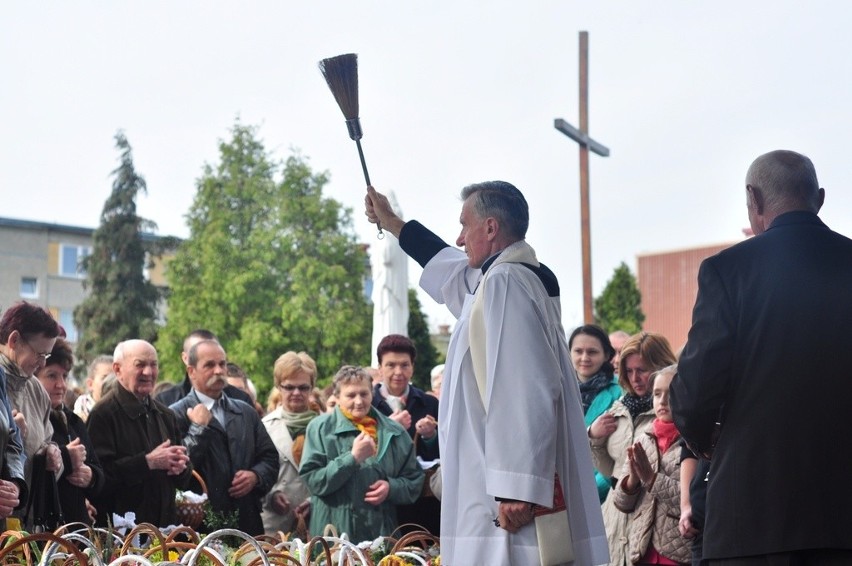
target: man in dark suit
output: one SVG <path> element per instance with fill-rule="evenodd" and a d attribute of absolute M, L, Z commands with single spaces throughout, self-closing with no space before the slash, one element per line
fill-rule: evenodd
<path fill-rule="evenodd" d="M 852 419 L 849 415 L 849 401 L 852 397 L 852 366 L 844 356 L 852 330 L 852 240 L 830 230 L 817 216 L 825 197 L 810 159 L 791 151 L 774 151 L 756 158 L 745 177 L 748 215 L 755 236 L 704 261 L 698 275 L 699 289 L 690 332 L 679 363 L 679 373 L 671 385 L 671 402 L 676 426 L 695 451 L 711 459 L 707 496 L 703 556 L 708 564 L 739 565 L 852 564 L 852 542 L 848 518 L 852 503 L 852 491 L 848 486 L 852 462 Z"/>
<path fill-rule="evenodd" d="M 219 343 L 213 340 L 204 340 L 192 346 L 189 353 L 187 369 L 192 386 L 190 393 L 170 407 L 176 416 L 177 426 L 194 467 L 206 482 L 211 509 L 224 517 L 237 515 L 231 526 L 252 535 L 263 534 L 264 529 L 261 517 L 261 498 L 267 494 L 277 479 L 279 467 L 277 450 L 253 406 L 225 395 L 227 361 L 225 352 Z"/>

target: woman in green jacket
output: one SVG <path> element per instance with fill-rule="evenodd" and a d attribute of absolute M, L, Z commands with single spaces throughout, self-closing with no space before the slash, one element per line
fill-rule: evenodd
<path fill-rule="evenodd" d="M 590 426 L 594 420 L 610 408 L 616 400 L 620 398 L 623 392 L 615 376 L 612 361 L 615 351 L 605 331 L 598 326 L 589 324 L 578 327 L 572 333 L 569 339 L 569 347 L 580 388 L 586 427 Z M 599 496 L 602 504 L 612 486 L 609 478 L 594 470 Z"/>
<path fill-rule="evenodd" d="M 417 463 L 413 443 L 405 430 L 400 425 L 374 410 L 371 404 L 372 398 L 371 379 L 363 369 L 352 366 L 343 366 L 334 377 L 334 394 L 339 402 L 334 410 L 314 419 L 307 427 L 305 445 L 300 468 L 300 474 L 312 495 L 310 534 L 321 534 L 327 524 L 333 524 L 340 533 L 347 533 L 351 542 L 360 542 L 391 534 L 397 528 L 396 505 L 413 503 L 421 492 L 424 474 Z"/>

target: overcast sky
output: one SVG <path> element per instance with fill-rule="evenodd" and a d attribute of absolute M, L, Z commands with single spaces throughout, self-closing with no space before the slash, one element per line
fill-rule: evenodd
<path fill-rule="evenodd" d="M 759 154 L 778 148 L 794 149 L 812 157 L 827 198 L 821 217 L 834 229 L 852 235 L 852 159 L 849 154 L 852 89 L 852 4 L 843 1 L 589 2 L 570 1 L 384 2 L 206 1 L 148 0 L 119 2 L 5 2 L 0 10 L 0 216 L 94 227 L 111 186 L 110 173 L 118 164 L 113 135 L 122 128 L 133 147 L 136 169 L 147 178 L 149 193 L 139 199 L 140 214 L 157 222 L 161 234 L 188 236 L 184 219 L 204 164 L 218 160 L 217 146 L 235 122 L 259 126 L 259 136 L 276 159 L 298 150 L 316 170 L 331 173 L 327 194 L 354 208 L 355 228 L 364 242 L 374 242 L 375 230 L 363 217 L 363 181 L 354 144 L 315 63 L 320 59 L 346 52 L 358 52 L 363 145 L 374 186 L 395 191 L 406 218 L 417 218 L 452 243 L 458 234 L 459 188 L 473 182 L 503 178 L 523 190 L 531 208 L 530 244 L 561 279 L 565 328 L 582 322 L 578 152 L 576 144 L 552 128 L 555 117 L 578 123 L 578 31 L 590 33 L 590 135 L 611 149 L 610 158 L 591 157 L 593 285 L 596 297 L 622 260 L 635 272 L 637 254 L 741 240 L 747 222 L 743 181 L 748 164 Z M 432 325 L 454 322 L 449 314 L 423 298 Z M 412 262 L 409 273 L 414 286 L 421 270 Z"/>

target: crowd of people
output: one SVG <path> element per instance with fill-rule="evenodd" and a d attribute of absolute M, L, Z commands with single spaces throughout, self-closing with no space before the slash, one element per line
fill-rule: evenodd
<path fill-rule="evenodd" d="M 302 530 L 320 534 L 328 523 L 360 541 L 392 533 L 401 523 L 396 514 L 438 533 L 440 508 L 435 497 L 422 497 L 424 473 L 417 459 L 439 460 L 437 433 L 438 399 L 411 384 L 417 349 L 406 336 L 390 335 L 380 342 L 378 376 L 375 380 L 362 368 L 344 365 L 331 383 L 332 402 L 316 387 L 317 365 L 307 352 L 285 352 L 272 367 L 277 402 L 268 415 L 258 402 L 253 383 L 237 364 L 230 362 L 215 333 L 202 329 L 191 332 L 184 341 L 182 357 L 187 373 L 177 384 L 159 382 L 159 361 L 155 346 L 138 338 L 119 342 L 111 356 L 99 356 L 90 364 L 85 393 L 74 393 L 68 379 L 75 360 L 62 328 L 43 307 L 22 301 L 7 309 L 0 320 L 0 360 L 5 438 L 0 493 L 0 515 L 28 529 L 54 528 L 65 521 L 105 525 L 116 515 L 134 513 L 136 521 L 163 526 L 178 524 L 175 491 L 193 489 L 200 493 L 202 480 L 218 527 L 227 526 L 255 535 Z"/>
<path fill-rule="evenodd" d="M 759 157 L 748 171 L 746 188 L 749 218 L 756 237 L 703 262 L 692 329 L 680 356 L 662 334 L 644 331 L 634 334 L 585 323 L 567 336 L 561 325 L 558 280 L 524 240 L 529 221 L 526 200 L 514 186 L 497 180 L 462 189 L 461 233 L 453 248 L 418 222 L 399 219 L 385 196 L 368 187 L 366 217 L 399 239 L 401 248 L 424 268 L 420 286 L 458 318 L 444 364 L 433 369 L 429 392 L 411 383 L 417 351 L 408 337 L 389 334 L 378 344 L 376 369 L 342 365 L 325 391 L 317 388 L 317 365 L 307 352 L 284 352 L 270 369 L 275 381 L 265 410 L 249 377 L 231 360 L 214 332 L 198 329 L 187 336 L 181 354 L 187 373 L 177 385 L 160 383 L 157 351 L 149 342 L 130 338 L 91 363 L 84 394 L 71 400 L 67 380 L 74 360 L 62 329 L 44 308 L 23 302 L 10 306 L 0 320 L 0 515 L 35 529 L 67 521 L 105 524 L 113 514 L 135 513 L 136 520 L 165 526 L 177 522 L 175 494 L 203 478 L 217 522 L 252 534 L 307 531 L 320 534 L 329 523 L 355 540 L 369 540 L 414 523 L 441 537 L 442 563 L 450 565 L 661 565 L 790 566 L 850 564 L 852 552 L 842 513 L 852 502 L 843 480 L 852 462 L 845 448 L 845 402 L 852 392 L 834 335 L 851 332 L 852 241 L 829 230 L 817 217 L 825 196 L 808 157 L 781 150 Z M 830 385 L 818 422 L 791 393 L 809 370 Z M 814 461 L 830 452 L 842 461 L 822 470 L 819 482 L 805 479 Z M 424 468 L 441 465 L 427 484 Z"/>

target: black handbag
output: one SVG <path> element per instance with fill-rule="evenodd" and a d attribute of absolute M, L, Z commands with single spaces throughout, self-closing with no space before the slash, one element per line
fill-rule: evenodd
<path fill-rule="evenodd" d="M 52 532 L 65 523 L 61 507 L 57 483 L 54 472 L 46 470 L 46 454 L 39 454 L 33 458 L 32 476 L 28 503 L 24 521 L 25 525 L 31 525 L 32 532 Z"/>

